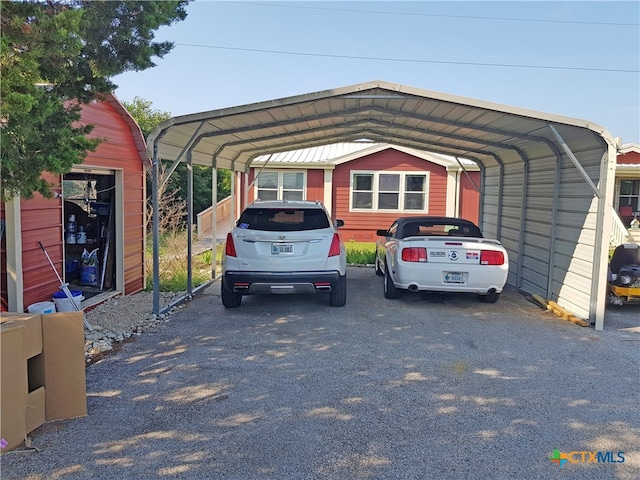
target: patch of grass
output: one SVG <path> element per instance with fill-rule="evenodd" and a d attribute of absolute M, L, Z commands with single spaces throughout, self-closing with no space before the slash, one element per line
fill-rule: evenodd
<path fill-rule="evenodd" d="M 212 250 L 206 250 L 206 251 L 199 255 L 198 257 L 204 262 L 210 265 L 212 260 L 213 254 Z"/>
<path fill-rule="evenodd" d="M 366 242 L 358 242 L 351 240 L 345 243 L 345 247 L 347 255 L 347 263 L 354 265 L 369 265 L 374 264 L 376 252 L 376 243 Z"/>
<path fill-rule="evenodd" d="M 167 292 L 178 292 L 185 291 L 187 287 L 187 236 L 185 231 L 178 231 L 164 234 L 159 242 L 160 262 L 160 291 Z M 201 254 L 192 256 L 192 286 L 196 287 L 212 280 L 211 263 L 213 254 L 210 249 Z M 148 240 L 147 245 L 147 251 L 145 257 L 147 275 L 146 290 L 150 292 L 153 288 L 153 269 L 152 240 Z M 217 251 L 216 271 L 219 273 L 223 245 L 219 245 Z"/>

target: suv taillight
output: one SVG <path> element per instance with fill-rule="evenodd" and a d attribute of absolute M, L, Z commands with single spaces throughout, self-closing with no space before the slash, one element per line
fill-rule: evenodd
<path fill-rule="evenodd" d="M 328 257 L 337 256 L 339 256 L 341 252 L 340 245 L 340 238 L 338 234 L 334 233 L 328 255 Z"/>
<path fill-rule="evenodd" d="M 237 256 L 235 247 L 232 235 L 231 233 L 228 233 L 226 239 L 225 254 L 228 256 L 232 257 L 236 257 Z"/>
<path fill-rule="evenodd" d="M 504 265 L 504 256 L 503 252 L 498 251 L 486 250 L 482 250 L 480 256 L 480 265 Z"/>
<path fill-rule="evenodd" d="M 409 262 L 427 262 L 427 252 L 425 247 L 411 247 L 402 249 L 402 260 Z"/>

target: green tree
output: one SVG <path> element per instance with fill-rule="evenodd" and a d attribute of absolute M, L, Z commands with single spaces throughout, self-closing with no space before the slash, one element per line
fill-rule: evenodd
<path fill-rule="evenodd" d="M 153 131 L 156 126 L 171 117 L 171 112 L 165 112 L 152 108 L 152 102 L 137 96 L 135 96 L 132 102 L 122 101 L 122 103 L 129 113 L 137 122 L 145 138 Z"/>
<path fill-rule="evenodd" d="M 82 163 L 87 153 L 97 147 L 100 139 L 89 139 L 92 126 L 78 126 L 81 105 L 117 87 L 109 80 L 122 72 L 143 70 L 154 66 L 153 57 L 161 58 L 173 49 L 172 42 L 154 42 L 154 31 L 164 25 L 170 25 L 186 18 L 186 5 L 189 0 L 154 1 L 47 0 L 49 1 L 0 2 L 0 64 L 2 68 L 0 126 L 2 190 L 2 198 L 7 199 L 19 194 L 24 198 L 32 198 L 34 191 L 50 197 L 50 186 L 41 176 L 44 171 L 56 174 L 68 173 L 75 164 Z"/>
<path fill-rule="evenodd" d="M 217 174 L 217 202 L 229 196 L 231 192 L 231 171 L 224 169 L 218 169 Z"/>

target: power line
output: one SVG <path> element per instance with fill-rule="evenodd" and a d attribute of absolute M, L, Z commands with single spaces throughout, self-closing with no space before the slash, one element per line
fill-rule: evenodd
<path fill-rule="evenodd" d="M 612 69 L 589 67 L 579 67 L 559 66 L 537 65 L 475 62 L 447 61 L 434 60 L 391 58 L 343 55 L 299 52 L 269 50 L 263 49 L 255 49 L 221 46 L 196 44 L 174 43 L 178 46 L 239 51 L 257 53 L 264 53 L 285 55 L 315 57 L 364 60 L 373 61 L 438 64 L 450 65 L 495 67 L 512 68 L 544 69 L 553 70 L 586 71 L 617 73 L 640 73 L 640 70 L 626 69 Z"/>
<path fill-rule="evenodd" d="M 218 3 L 224 3 L 240 5 L 247 5 L 282 8 L 314 10 L 350 13 L 360 13 L 401 16 L 445 18 L 480 20 L 507 21 L 522 22 L 564 24 L 606 26 L 624 27 L 625 26 L 636 27 L 640 26 L 640 23 L 626 23 L 590 21 L 541 19 L 506 17 L 482 16 L 440 14 L 399 12 L 389 11 L 379 11 L 352 9 L 345 9 L 297 5 L 285 5 L 281 4 L 229 1 L 219 0 Z"/>

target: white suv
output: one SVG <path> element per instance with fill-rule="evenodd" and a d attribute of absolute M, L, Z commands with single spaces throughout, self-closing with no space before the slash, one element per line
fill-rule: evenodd
<path fill-rule="evenodd" d="M 243 295 L 273 293 L 329 293 L 329 301 L 331 306 L 344 306 L 346 302 L 346 250 L 336 229 L 345 224 L 339 219 L 334 224 L 322 203 L 307 201 L 283 201 L 255 202 L 246 208 L 238 220 L 234 229 L 227 235 L 225 253 L 222 262 L 222 274 L 221 295 L 223 305 L 228 308 L 239 307 Z"/>

